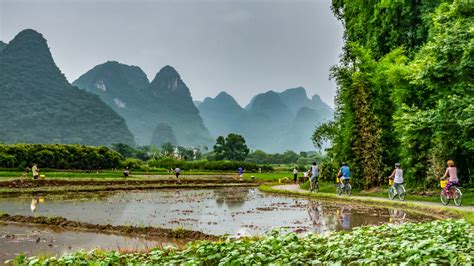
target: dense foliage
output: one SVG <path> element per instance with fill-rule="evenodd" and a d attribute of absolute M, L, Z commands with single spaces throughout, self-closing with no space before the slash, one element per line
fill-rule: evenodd
<path fill-rule="evenodd" d="M 257 150 L 248 154 L 246 161 L 254 162 L 258 163 L 267 164 L 277 164 L 300 165 L 309 165 L 316 161 L 316 162 L 320 163 L 322 158 L 320 154 L 315 152 L 301 152 L 298 154 L 293 151 L 286 151 L 283 153 L 273 153 L 275 154 L 266 153 L 261 150 Z"/>
<path fill-rule="evenodd" d="M 273 170 L 271 166 L 259 164 L 251 163 L 253 162 L 229 161 L 225 160 L 215 161 L 209 161 L 205 160 L 197 161 L 191 161 L 179 160 L 175 158 L 171 157 L 164 157 L 157 160 L 151 160 L 147 162 L 149 167 L 163 168 L 168 169 L 178 167 L 184 170 L 194 170 L 217 171 L 233 171 L 237 172 L 238 167 L 242 167 L 246 171 L 252 172 L 256 172 L 260 170 L 265 171 L 269 171 Z"/>
<path fill-rule="evenodd" d="M 378 1 L 372 4 L 366 4 L 362 1 L 333 0 L 333 11 L 345 26 L 345 41 L 344 52 L 339 65 L 332 69 L 332 76 L 336 79 L 338 87 L 336 102 L 335 122 L 326 124 L 316 129 L 312 138 L 317 147 L 327 138 L 333 143 L 328 153 L 332 161 L 328 169 L 337 169 L 337 165 L 343 161 L 348 162 L 352 169 L 354 180 L 366 188 L 378 185 L 390 173 L 395 162 L 400 162 L 405 171 L 405 181 L 419 185 L 436 184 L 431 180 L 443 174 L 446 160 L 452 159 L 456 162 L 463 185 L 471 184 L 470 174 L 473 170 L 474 152 L 474 99 L 473 80 L 474 74 L 473 49 L 474 6 L 464 1 L 417 1 L 408 2 L 403 1 Z"/>
<path fill-rule="evenodd" d="M 0 142 L 11 143 L 57 143 L 95 145 L 107 145 L 120 142 L 134 145 L 134 140 L 123 119 L 95 95 L 84 91 L 70 85 L 55 63 L 46 42 L 42 35 L 32 30 L 25 30 L 21 32 L 0 51 Z"/>
<path fill-rule="evenodd" d="M 463 220 L 448 220 L 419 224 L 413 224 L 372 226 L 355 228 L 352 232 L 337 232 L 324 236 L 310 234 L 306 236 L 299 236 L 293 233 L 285 234 L 275 231 L 261 238 L 249 239 L 231 239 L 221 242 L 215 242 L 203 241 L 190 244 L 183 250 L 171 249 L 157 249 L 144 254 L 95 251 L 91 252 L 79 252 L 60 257 L 42 258 L 18 256 L 13 263 L 34 265 L 63 264 L 88 265 L 121 264 L 218 265 L 253 265 L 262 264 L 285 265 L 296 265 L 329 263 L 330 264 L 338 263 L 373 264 L 377 265 L 396 263 L 415 265 L 424 264 L 472 264 L 474 257 L 474 235 L 470 224 Z"/>
<path fill-rule="evenodd" d="M 216 140 L 216 142 L 213 148 L 214 150 L 214 155 L 216 160 L 221 160 L 244 161 L 247 156 L 249 152 L 249 148 L 247 147 L 245 139 L 241 135 L 230 133 L 227 137 L 219 136 Z"/>
<path fill-rule="evenodd" d="M 23 169 L 27 167 L 31 167 L 33 163 L 37 163 L 40 168 L 71 169 L 107 169 L 120 167 L 123 157 L 118 153 L 106 147 L 101 146 L 97 147 L 93 146 L 55 144 L 13 144 L 9 145 L 5 144 L 0 144 L 0 167 L 7 168 L 18 168 Z"/>

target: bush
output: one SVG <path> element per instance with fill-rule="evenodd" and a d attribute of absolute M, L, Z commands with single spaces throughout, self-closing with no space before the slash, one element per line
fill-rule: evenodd
<path fill-rule="evenodd" d="M 132 158 L 127 158 L 127 159 L 121 162 L 123 168 L 136 169 L 140 169 L 144 162 L 138 159 Z"/>
<path fill-rule="evenodd" d="M 259 165 L 252 163 L 248 162 L 226 161 L 184 161 L 169 157 L 165 157 L 158 160 L 152 160 L 148 162 L 148 166 L 168 169 L 178 167 L 184 170 L 195 170 L 218 171 L 237 171 L 238 167 L 243 167 L 246 171 L 255 172 L 260 168 L 264 171 L 269 171 L 273 170 L 271 166 L 265 165 Z"/>
<path fill-rule="evenodd" d="M 120 154 L 103 146 L 68 145 L 60 144 L 0 144 L 0 167 L 9 168 L 19 168 L 23 169 L 28 166 L 31 167 L 33 163 L 38 163 L 40 168 L 69 169 L 103 169 L 116 168 L 120 167 L 120 163 L 123 158 Z"/>

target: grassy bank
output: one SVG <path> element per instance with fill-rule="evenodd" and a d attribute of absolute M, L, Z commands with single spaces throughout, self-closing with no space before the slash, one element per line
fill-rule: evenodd
<path fill-rule="evenodd" d="M 263 185 L 258 188 L 266 192 L 290 195 L 295 196 L 303 196 L 311 198 L 332 201 L 338 201 L 346 203 L 359 203 L 381 207 L 395 207 L 412 210 L 412 211 L 428 213 L 435 216 L 443 217 L 450 217 L 463 218 L 474 225 L 474 212 L 466 211 L 456 208 L 449 208 L 442 205 L 423 205 L 410 202 L 396 201 L 391 201 L 380 198 L 381 199 L 373 198 L 365 198 L 355 197 L 339 196 L 334 193 L 328 193 L 320 192 L 316 193 L 292 191 L 279 190 L 267 185 Z"/>
<path fill-rule="evenodd" d="M 156 249 L 147 253 L 127 253 L 95 251 L 91 252 L 79 252 L 59 257 L 43 258 L 19 256 L 9 263 L 21 265 L 63 265 L 67 264 L 80 265 L 134 265 L 138 264 L 199 265 L 249 265 L 253 264 L 296 265 L 306 265 L 327 263 L 332 264 L 397 264 L 404 263 L 412 265 L 423 264 L 472 264 L 474 256 L 473 248 L 474 244 L 474 236 L 471 225 L 463 220 L 446 220 L 427 223 L 359 227 L 350 232 L 334 232 L 325 236 L 311 234 L 304 236 L 299 236 L 293 233 L 285 234 L 275 231 L 260 238 L 238 239 L 229 239 L 225 241 L 214 242 L 210 241 L 200 241 L 189 244 L 185 249 Z"/>
<path fill-rule="evenodd" d="M 405 186 L 407 193 L 405 200 L 410 201 L 420 201 L 435 202 L 439 203 L 440 199 L 439 195 L 441 189 L 436 190 L 417 188 L 412 188 L 408 186 Z M 368 191 L 355 188 L 352 192 L 353 195 L 360 196 L 376 197 L 388 199 L 388 193 L 389 185 L 388 185 Z M 461 188 L 463 195 L 462 206 L 474 206 L 474 188 Z M 319 191 L 323 193 L 335 193 L 335 183 L 331 182 L 320 182 L 320 187 Z M 309 187 L 308 181 L 300 186 L 303 189 L 308 189 Z"/>

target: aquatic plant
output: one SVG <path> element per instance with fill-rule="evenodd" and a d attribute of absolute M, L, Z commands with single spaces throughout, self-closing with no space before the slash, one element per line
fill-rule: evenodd
<path fill-rule="evenodd" d="M 43 258 L 19 256 L 8 263 L 23 265 L 35 265 L 64 264 L 87 265 L 147 264 L 216 265 L 271 264 L 277 265 L 296 264 L 340 263 L 345 264 L 353 263 L 358 264 L 387 264 L 394 263 L 425 264 L 433 263 L 446 264 L 472 264 L 474 256 L 474 235 L 471 224 L 463 220 L 442 220 L 425 223 L 408 223 L 400 225 L 387 225 L 359 227 L 350 232 L 335 232 L 325 236 L 310 234 L 303 236 L 292 233 L 284 234 L 278 231 L 273 231 L 261 238 L 229 239 L 217 242 L 207 241 L 197 241 L 189 244 L 182 250 L 174 248 L 156 249 L 146 253 L 122 253 L 115 251 L 105 251 L 95 250 L 88 252 L 78 252 L 60 257 Z"/>

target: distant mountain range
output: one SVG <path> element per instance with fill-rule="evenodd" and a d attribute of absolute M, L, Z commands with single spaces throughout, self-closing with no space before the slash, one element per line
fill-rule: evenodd
<path fill-rule="evenodd" d="M 243 108 L 227 92 L 221 92 L 214 98 L 207 98 L 202 101 L 193 101 L 190 91 L 176 70 L 170 66 L 163 67 L 150 83 L 144 72 L 138 67 L 111 61 L 96 66 L 81 76 L 71 86 L 55 64 L 45 40 L 42 35 L 32 30 L 23 30 L 8 44 L 0 42 L 0 120 L 0 142 L 13 143 L 21 142 L 38 143 L 75 143 L 95 145 L 110 145 L 114 143 L 125 143 L 131 145 L 161 145 L 167 141 L 180 146 L 207 147 L 211 148 L 217 136 L 235 133 L 243 135 L 251 149 L 261 149 L 267 152 L 281 152 L 287 150 L 304 151 L 314 149 L 310 138 L 316 125 L 332 118 L 333 110 L 316 95 L 309 99 L 305 89 L 301 87 L 290 89 L 280 92 L 269 91 L 254 96 L 248 105 Z"/>
<path fill-rule="evenodd" d="M 267 152 L 279 152 L 287 150 L 304 151 L 315 149 L 310 138 L 317 124 L 332 119 L 333 110 L 316 95 L 309 99 L 304 88 L 299 87 L 286 90 L 281 93 L 270 91 L 256 95 L 244 109 L 227 92 L 221 92 L 214 98 L 207 98 L 197 105 L 205 124 L 213 136 L 226 135 L 231 132 L 244 135 L 251 149 L 261 149 Z"/>
<path fill-rule="evenodd" d="M 0 142 L 9 143 L 74 143 L 94 145 L 110 145 L 114 143 L 125 143 L 131 145 L 135 144 L 132 135 L 128 129 L 123 118 L 121 117 L 95 95 L 71 86 L 53 60 L 46 41 L 41 34 L 33 30 L 23 30 L 7 44 L 0 42 Z"/>
<path fill-rule="evenodd" d="M 145 74 L 139 67 L 122 64 L 115 62 L 107 62 L 93 68 L 73 82 L 75 86 L 98 95 L 104 102 L 110 106 L 119 114 L 125 118 L 128 126 L 134 135 L 136 142 L 140 145 L 148 145 L 153 144 L 159 146 L 164 143 L 170 141 L 183 146 L 190 146 L 199 147 L 212 145 L 213 140 L 203 122 L 198 110 L 194 104 L 189 89 L 183 81 L 177 71 L 172 66 L 164 66 L 157 74 L 150 84 Z"/>

